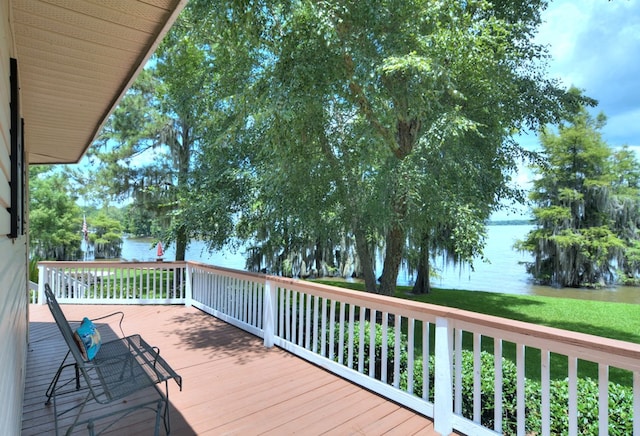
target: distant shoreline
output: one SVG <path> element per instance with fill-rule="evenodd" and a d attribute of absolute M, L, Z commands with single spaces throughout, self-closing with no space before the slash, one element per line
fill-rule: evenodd
<path fill-rule="evenodd" d="M 487 225 L 493 226 L 508 225 L 532 225 L 534 224 L 533 220 L 529 219 L 520 219 L 516 220 L 494 220 L 496 221 L 491 220 L 487 222 Z"/>

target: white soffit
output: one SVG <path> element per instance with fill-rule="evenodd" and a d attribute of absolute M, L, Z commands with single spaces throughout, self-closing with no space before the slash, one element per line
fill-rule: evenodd
<path fill-rule="evenodd" d="M 21 110 L 25 125 L 25 141 L 30 163 L 74 163 L 80 159 L 99 133 L 106 120 L 173 23 L 187 0 L 11 0 L 12 22 L 15 38 L 21 95 Z"/>

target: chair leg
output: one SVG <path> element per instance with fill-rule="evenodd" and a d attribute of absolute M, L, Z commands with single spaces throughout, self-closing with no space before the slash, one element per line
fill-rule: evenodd
<path fill-rule="evenodd" d="M 170 433 L 170 406 L 169 397 L 168 384 L 168 380 L 165 380 L 165 392 L 164 399 L 165 403 L 164 418 L 164 423 L 166 434 L 169 435 Z"/>
<path fill-rule="evenodd" d="M 156 414 L 156 419 L 154 433 L 155 436 L 159 436 L 161 418 L 163 405 L 164 402 L 164 404 L 165 414 L 168 406 L 165 400 L 164 399 L 160 399 L 159 401 L 158 399 Z M 165 430 L 167 435 L 169 435 L 169 430 L 167 430 L 166 425 L 166 420 L 165 422 Z"/>
<path fill-rule="evenodd" d="M 45 405 L 50 405 L 52 396 L 60 377 L 63 370 L 67 367 L 73 365 L 75 366 L 76 386 L 76 390 L 80 390 L 80 378 L 79 369 L 76 363 L 66 364 L 65 363 L 71 351 L 67 351 L 67 352 L 47 389 L 45 394 L 47 398 Z"/>

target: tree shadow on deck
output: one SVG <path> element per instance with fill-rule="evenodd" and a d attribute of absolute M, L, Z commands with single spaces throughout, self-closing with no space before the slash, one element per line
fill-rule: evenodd
<path fill-rule="evenodd" d="M 258 360 L 267 358 L 272 351 L 264 346 L 262 339 L 238 328 L 202 311 L 172 317 L 171 322 L 180 327 L 170 332 L 165 333 L 178 336 L 180 340 L 176 347 L 195 349 L 208 359 L 234 358 L 234 363 L 242 365 Z"/>

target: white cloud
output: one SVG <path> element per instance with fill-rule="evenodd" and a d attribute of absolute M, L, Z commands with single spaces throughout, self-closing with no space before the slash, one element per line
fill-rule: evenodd
<path fill-rule="evenodd" d="M 600 105 L 594 112 L 603 111 L 609 118 L 621 115 L 628 117 L 640 107 L 640 0 L 617 0 L 613 1 L 593 0 L 585 0 L 578 2 L 570 0 L 551 1 L 547 11 L 543 13 L 544 24 L 536 41 L 549 45 L 549 50 L 553 58 L 550 63 L 550 72 L 552 76 L 559 77 L 565 86 L 573 85 L 585 90 L 586 94 L 598 100 Z M 627 143 L 638 142 L 638 132 L 620 125 L 621 130 L 607 129 L 607 134 L 611 133 L 613 139 Z"/>
<path fill-rule="evenodd" d="M 584 90 L 587 95 L 598 100 L 599 104 L 592 113 L 604 112 L 609 119 L 602 131 L 603 140 L 612 147 L 629 145 L 640 154 L 640 0 L 553 0 L 542 14 L 543 23 L 535 41 L 547 45 L 552 58 L 549 62 L 549 75 L 561 80 L 564 87 L 575 86 Z M 539 147 L 537 136 L 531 133 L 517 137 L 518 142 L 525 148 L 532 150 Z M 522 168 L 514 178 L 522 187 L 528 187 L 532 176 L 528 169 Z M 501 212 L 494 219 L 514 218 L 512 214 Z"/>

